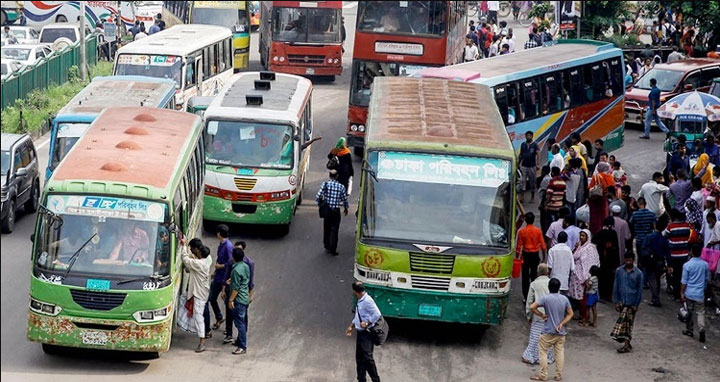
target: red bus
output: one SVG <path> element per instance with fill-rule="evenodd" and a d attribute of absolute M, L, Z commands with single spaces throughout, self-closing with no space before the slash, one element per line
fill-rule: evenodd
<path fill-rule="evenodd" d="M 336 76 L 342 73 L 342 1 L 261 1 L 259 50 L 261 62 L 265 69 L 277 72 L 301 75 Z"/>
<path fill-rule="evenodd" d="M 358 5 L 356 30 L 355 34 L 347 129 L 348 145 L 355 147 L 355 152 L 359 153 L 364 145 L 364 134 L 371 88 L 375 76 L 407 76 L 418 70 L 428 67 L 439 67 L 462 62 L 462 53 L 467 32 L 467 5 L 465 1 L 360 1 Z"/>

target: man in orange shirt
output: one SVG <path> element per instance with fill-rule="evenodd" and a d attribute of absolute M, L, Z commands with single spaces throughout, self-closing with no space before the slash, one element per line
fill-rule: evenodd
<path fill-rule="evenodd" d="M 525 215 L 526 226 L 519 230 L 517 234 L 516 257 L 523 259 L 522 274 L 523 302 L 526 300 L 530 284 L 537 276 L 537 268 L 541 261 L 545 261 L 547 250 L 546 244 L 540 229 L 533 225 L 536 216 L 531 212 L 527 212 Z M 542 249 L 542 258 L 539 256 Z"/>

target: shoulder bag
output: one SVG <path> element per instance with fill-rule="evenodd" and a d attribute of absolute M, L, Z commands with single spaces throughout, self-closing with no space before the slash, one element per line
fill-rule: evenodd
<path fill-rule="evenodd" d="M 327 183 L 323 182 L 322 186 L 322 190 L 321 197 L 318 203 L 319 210 L 318 208 L 319 217 L 325 219 L 328 215 L 329 217 L 330 207 L 326 199 L 326 189 Z"/>
<path fill-rule="evenodd" d="M 379 346 L 383 345 L 387 340 L 388 335 L 389 331 L 389 325 L 382 315 L 375 324 L 371 327 L 365 329 L 371 334 L 374 345 Z M 356 311 L 361 322 L 363 321 L 360 315 L 359 310 L 359 305 L 356 305 Z"/>

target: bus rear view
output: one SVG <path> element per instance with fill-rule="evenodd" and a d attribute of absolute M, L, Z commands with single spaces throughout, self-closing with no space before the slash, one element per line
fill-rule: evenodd
<path fill-rule="evenodd" d="M 263 1 L 261 5 L 260 37 L 259 50 L 262 64 L 266 69 L 276 72 L 300 75 L 335 76 L 342 74 L 342 1 L 299 2 L 295 1 Z"/>

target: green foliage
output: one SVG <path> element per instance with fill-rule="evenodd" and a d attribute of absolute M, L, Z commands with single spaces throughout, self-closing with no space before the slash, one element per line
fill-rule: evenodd
<path fill-rule="evenodd" d="M 78 66 L 74 65 L 68 69 L 68 76 L 69 82 L 76 82 L 80 81 L 80 71 Z"/>
<path fill-rule="evenodd" d="M 528 17 L 533 17 L 542 20 L 546 20 L 546 14 L 554 12 L 554 5 L 549 2 L 545 2 L 543 3 L 535 4 L 532 8 L 528 13 Z"/>
<path fill-rule="evenodd" d="M 627 2 L 621 1 L 609 1 L 592 0 L 588 1 L 584 1 L 584 12 L 582 16 L 582 21 L 583 29 L 588 28 L 591 35 L 598 40 L 602 37 L 602 32 L 613 26 L 615 30 L 619 30 L 619 24 L 622 20 L 631 16 L 631 12 L 627 5 Z"/>
<path fill-rule="evenodd" d="M 631 34 L 626 35 L 622 36 L 618 34 L 614 34 L 609 37 L 602 36 L 602 41 L 607 41 L 613 43 L 617 48 L 636 46 L 642 46 L 644 45 L 637 35 Z"/>
<path fill-rule="evenodd" d="M 659 6 L 666 9 L 669 7 L 672 9 L 679 10 L 683 16 L 683 25 L 690 25 L 699 27 L 700 33 L 712 32 L 716 35 L 720 35 L 720 2 L 716 1 L 659 1 Z"/>
<path fill-rule="evenodd" d="M 41 130 L 46 121 L 54 115 L 88 84 L 79 80 L 79 69 L 74 65 L 70 70 L 70 75 L 76 72 L 76 79 L 59 86 L 51 86 L 45 90 L 37 89 L 28 94 L 27 98 L 16 100 L 14 105 L 9 107 L 2 111 L 1 126 L 2 132 L 36 132 Z M 90 68 L 89 78 L 110 75 L 112 70 L 112 62 L 99 61 L 96 66 Z"/>

